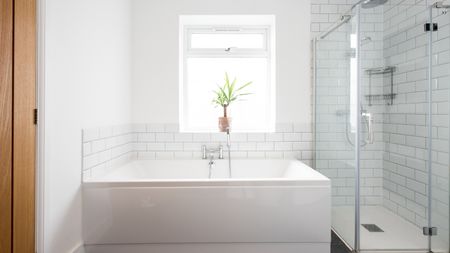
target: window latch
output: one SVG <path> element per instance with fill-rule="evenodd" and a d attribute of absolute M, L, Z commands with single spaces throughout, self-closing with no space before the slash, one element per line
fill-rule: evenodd
<path fill-rule="evenodd" d="M 229 47 L 224 50 L 227 52 L 231 52 L 233 48 L 234 49 L 236 47 Z"/>

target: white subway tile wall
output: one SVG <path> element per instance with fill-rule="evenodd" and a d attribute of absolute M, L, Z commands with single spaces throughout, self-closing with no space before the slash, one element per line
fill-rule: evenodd
<path fill-rule="evenodd" d="M 105 173 L 110 169 L 125 163 L 135 158 L 136 158 L 135 143 L 137 139 L 137 135 L 133 133 L 131 125 L 120 125 L 120 126 L 86 129 L 82 130 L 82 153 L 83 175 L 83 179 L 87 179 L 96 176 L 100 176 Z"/>
<path fill-rule="evenodd" d="M 374 116 L 375 143 L 364 146 L 361 151 L 361 205 L 382 205 L 419 227 L 426 225 L 427 209 L 427 120 L 428 65 L 427 44 L 428 34 L 424 32 L 423 24 L 427 22 L 428 8 L 434 1 L 418 0 L 390 0 L 382 6 L 371 9 L 361 9 L 361 32 L 362 108 Z M 346 128 L 346 116 L 349 112 L 350 72 L 349 58 L 355 54 L 350 47 L 350 35 L 356 32 L 350 21 L 317 45 L 316 93 L 318 96 L 316 102 L 316 168 L 333 180 L 333 205 L 354 205 L 354 146 L 350 145 L 345 134 Z M 449 106 L 450 60 L 449 16 L 435 10 L 433 23 L 439 23 L 439 31 L 433 33 L 433 160 L 432 218 L 433 225 L 438 227 L 440 237 L 448 239 L 449 199 L 449 127 Z M 313 37 L 329 28 L 355 1 L 335 0 L 312 1 L 311 7 L 312 17 L 311 29 Z M 387 105 L 388 100 L 369 100 L 366 95 L 385 94 L 390 93 L 391 85 L 390 75 L 370 76 L 364 71 L 370 67 L 394 66 L 396 69 L 393 76 L 393 92 L 397 94 L 392 105 Z M 363 121 L 363 139 L 367 136 L 367 129 Z M 350 132 L 349 140 L 354 140 L 354 133 Z"/>
<path fill-rule="evenodd" d="M 202 159 L 201 146 L 216 147 L 222 145 L 225 151 L 227 138 L 226 133 L 180 133 L 177 124 L 134 124 L 125 126 L 90 129 L 83 130 L 83 172 L 84 178 L 99 174 L 134 159 Z M 310 124 L 284 123 L 277 125 L 276 133 L 231 133 L 231 151 L 232 157 L 242 159 L 298 159 L 307 164 L 312 165 L 312 136 Z M 228 156 L 226 151 L 223 156 Z"/>
<path fill-rule="evenodd" d="M 385 107 L 385 116 L 383 122 L 383 136 L 385 144 L 385 151 L 383 155 L 383 184 L 384 206 L 420 227 L 427 225 L 427 182 L 428 178 L 427 159 L 427 127 L 428 65 L 427 42 L 429 34 L 424 32 L 423 25 L 427 22 L 428 14 L 428 7 L 433 1 L 419 0 L 411 1 L 403 0 L 401 1 L 388 1 L 384 8 L 384 56 L 386 65 L 395 65 L 397 69 L 394 75 L 394 91 L 397 95 L 394 105 Z M 433 226 L 437 226 L 439 231 L 438 236 L 448 239 L 449 199 L 449 161 L 448 157 L 449 147 L 448 137 L 449 129 L 448 109 L 449 105 L 449 51 L 450 47 L 449 32 L 449 18 L 435 10 L 433 23 L 439 23 L 439 31 L 433 34 L 433 117 L 432 175 L 433 179 L 432 190 L 432 216 Z M 386 84 L 385 90 L 391 89 Z"/>

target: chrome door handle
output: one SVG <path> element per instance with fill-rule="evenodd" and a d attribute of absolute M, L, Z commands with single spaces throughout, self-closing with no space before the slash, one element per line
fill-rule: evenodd
<path fill-rule="evenodd" d="M 367 142 L 370 144 L 373 144 L 374 142 L 373 122 L 373 118 L 372 114 L 367 112 L 363 112 L 362 115 L 366 120 L 367 124 L 368 132 Z"/>

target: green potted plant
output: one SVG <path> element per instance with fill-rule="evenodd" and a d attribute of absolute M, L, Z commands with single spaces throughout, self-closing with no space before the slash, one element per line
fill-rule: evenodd
<path fill-rule="evenodd" d="M 231 118 L 228 117 L 227 113 L 227 109 L 232 102 L 242 100 L 242 97 L 252 94 L 248 93 L 241 92 L 248 86 L 253 83 L 251 82 L 246 83 L 239 87 L 236 87 L 236 83 L 237 81 L 235 77 L 231 83 L 227 73 L 225 73 L 225 82 L 223 86 L 218 86 L 218 89 L 214 91 L 215 97 L 212 102 L 217 106 L 221 106 L 223 109 L 223 117 L 219 117 L 219 130 L 226 133 L 227 129 L 231 127 Z"/>

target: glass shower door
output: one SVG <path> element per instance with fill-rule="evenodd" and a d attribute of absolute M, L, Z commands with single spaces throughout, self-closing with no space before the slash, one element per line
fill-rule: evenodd
<path fill-rule="evenodd" d="M 423 229 L 428 223 L 427 157 L 428 129 L 427 121 L 428 73 L 427 34 L 422 27 L 427 21 L 427 5 L 409 1 L 388 1 L 384 4 L 368 8 L 359 7 L 361 12 L 361 26 L 368 28 L 362 30 L 360 35 L 361 65 L 361 91 L 360 96 L 361 110 L 360 183 L 360 231 L 361 235 L 360 246 L 362 250 L 405 251 L 428 251 L 428 237 L 423 234 Z M 416 10 L 416 15 L 402 15 Z"/>
<path fill-rule="evenodd" d="M 436 31 L 428 32 L 430 44 L 428 49 L 431 53 L 430 63 L 431 79 L 431 119 L 432 131 L 431 154 L 431 185 L 430 189 L 431 197 L 430 202 L 431 206 L 430 227 L 435 229 L 436 234 L 431 236 L 431 248 L 433 252 L 449 252 L 449 167 L 449 115 L 450 61 L 450 14 L 446 6 L 445 8 L 431 8 L 430 18 L 432 23 L 436 24 Z"/>
<path fill-rule="evenodd" d="M 356 26 L 357 18 L 352 12 L 347 15 L 343 15 L 337 23 L 315 41 L 315 118 L 315 166 L 317 170 L 331 179 L 332 189 L 332 228 L 352 249 L 355 244 L 355 186 L 356 172 L 355 168 L 356 110 L 357 65 L 356 50 L 357 41 Z"/>
<path fill-rule="evenodd" d="M 450 13 L 450 5 L 438 4 L 430 7 L 430 1 L 366 1 L 353 7 L 352 11 L 315 40 L 315 168 L 332 180 L 332 228 L 351 248 L 364 251 L 418 251 L 449 252 L 450 151 L 450 116 Z"/>

